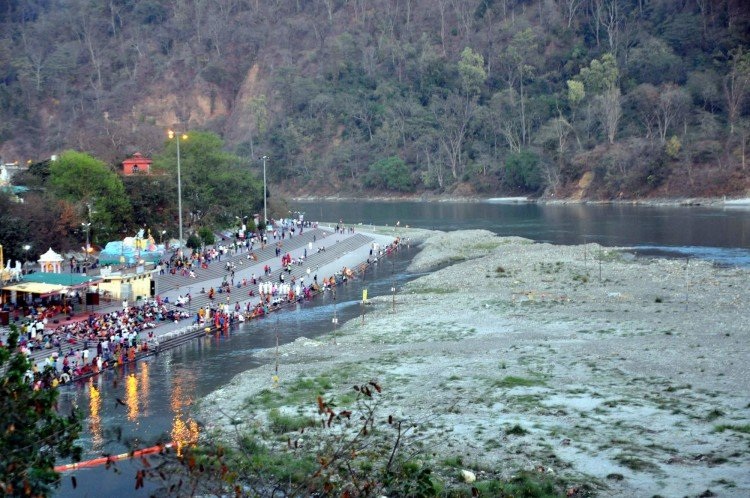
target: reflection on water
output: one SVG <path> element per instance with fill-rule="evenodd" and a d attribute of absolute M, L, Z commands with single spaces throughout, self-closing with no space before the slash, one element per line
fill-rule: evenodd
<path fill-rule="evenodd" d="M 131 373 L 126 378 L 126 403 L 128 410 L 128 420 L 133 421 L 137 420 L 139 412 L 138 405 L 139 401 L 138 388 L 138 381 L 135 374 Z"/>
<path fill-rule="evenodd" d="M 199 435 L 199 430 L 197 422 L 189 418 L 183 420 L 179 415 L 175 415 L 172 426 L 171 434 L 171 441 L 175 443 L 177 447 L 177 454 L 182 455 L 182 448 L 188 445 L 197 443 Z"/>
<path fill-rule="evenodd" d="M 100 451 L 104 441 L 102 431 L 100 412 L 101 406 L 101 396 L 99 391 L 93 384 L 93 379 L 90 379 L 89 384 L 89 412 L 88 416 L 89 424 L 89 431 L 91 432 L 92 448 L 93 451 Z"/>
<path fill-rule="evenodd" d="M 149 363 L 144 362 L 139 365 L 139 374 L 140 390 L 142 394 L 141 399 L 141 405 L 144 413 L 148 413 L 149 403 L 151 398 L 150 393 L 150 386 Z"/>

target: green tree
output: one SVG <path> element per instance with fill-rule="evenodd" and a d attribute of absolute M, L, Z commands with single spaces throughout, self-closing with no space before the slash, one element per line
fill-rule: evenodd
<path fill-rule="evenodd" d="M 215 237 L 213 232 L 210 228 L 206 227 L 201 227 L 198 231 L 198 235 L 202 241 L 203 245 L 212 245 L 215 241 Z"/>
<path fill-rule="evenodd" d="M 458 67 L 462 89 L 465 95 L 470 96 L 478 94 L 481 90 L 487 77 L 484 67 L 484 59 L 481 54 L 476 53 L 469 47 L 465 47 L 461 54 L 461 57 L 458 63 Z"/>
<path fill-rule="evenodd" d="M 59 474 L 54 471 L 56 458 L 69 458 L 80 462 L 81 448 L 75 444 L 82 428 L 80 415 L 74 412 L 67 416 L 60 415 L 55 408 L 59 391 L 51 388 L 36 389 L 25 379 L 33 366 L 22 352 L 17 351 L 19 333 L 12 324 L 7 346 L 0 348 L 0 490 L 4 496 L 49 496 L 59 481 Z M 35 374 L 36 380 L 49 380 L 50 371 Z"/>
<path fill-rule="evenodd" d="M 227 227 L 231 225 L 237 216 L 258 211 L 262 206 L 262 182 L 251 172 L 249 162 L 224 150 L 224 142 L 212 132 L 188 132 L 185 139 L 181 139 L 180 148 L 183 216 L 191 226 Z M 171 140 L 166 143 L 165 151 L 154 158 L 153 166 L 156 171 L 165 171 L 173 175 L 175 185 L 177 161 L 175 140 Z"/>
<path fill-rule="evenodd" d="M 196 250 L 200 249 L 202 245 L 202 241 L 200 237 L 196 234 L 191 234 L 188 238 L 186 242 L 186 246 L 192 250 Z"/>
<path fill-rule="evenodd" d="M 55 161 L 50 163 L 50 175 L 48 183 L 53 193 L 58 197 L 79 206 L 82 219 L 91 222 L 91 232 L 92 242 L 103 243 L 109 241 L 113 235 L 118 234 L 123 226 L 129 226 L 132 222 L 132 207 L 126 194 L 121 178 L 103 162 L 87 154 L 73 151 L 66 151 Z"/>
<path fill-rule="evenodd" d="M 141 174 L 123 177 L 124 188 L 133 208 L 133 225 L 139 227 L 177 227 L 174 221 L 177 217 L 177 185 L 171 176 L 159 175 L 146 175 Z"/>
<path fill-rule="evenodd" d="M 413 183 L 408 165 L 400 158 L 393 156 L 388 158 L 382 159 L 371 165 L 369 171 L 365 179 L 365 185 L 369 187 L 386 188 L 384 189 L 406 192 L 413 190 Z"/>
<path fill-rule="evenodd" d="M 542 185 L 542 175 L 539 166 L 539 156 L 529 151 L 525 150 L 518 153 L 511 154 L 506 160 L 505 168 L 506 172 L 506 183 L 512 188 L 518 188 L 525 191 L 537 191 Z"/>
<path fill-rule="evenodd" d="M 621 95 L 618 83 L 619 73 L 616 58 L 610 53 L 602 55 L 601 60 L 594 59 L 588 67 L 581 69 L 580 76 L 584 84 L 587 93 L 593 95 L 600 114 L 600 120 L 605 130 L 609 143 L 613 145 L 622 113 L 621 106 Z"/>

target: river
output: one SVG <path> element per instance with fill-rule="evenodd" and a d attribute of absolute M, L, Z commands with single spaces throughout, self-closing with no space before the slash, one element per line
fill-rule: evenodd
<path fill-rule="evenodd" d="M 204 395 L 229 382 L 238 373 L 259 364 L 253 354 L 260 348 L 274 347 L 277 336 L 282 344 L 302 336 L 311 337 L 333 331 L 333 313 L 343 322 L 359 315 L 358 299 L 364 286 L 371 296 L 389 294 L 393 280 L 397 289 L 418 275 L 409 274 L 406 269 L 415 249 L 400 252 L 393 261 L 374 268 L 364 281 L 356 281 L 338 291 L 335 304 L 330 294 L 300 306 L 295 310 L 245 324 L 227 337 L 205 337 L 118 372 L 108 372 L 92 381 L 62 388 L 60 405 L 63 410 L 77 404 L 87 417 L 83 437 L 84 459 L 126 452 L 130 444 L 140 447 L 151 444 L 159 438 L 168 439 L 171 432 L 190 417 L 192 405 Z M 347 224 L 399 225 L 446 230 L 483 228 L 505 236 L 514 235 L 557 244 L 597 242 L 607 246 L 629 247 L 638 254 L 704 258 L 722 265 L 750 265 L 750 210 L 672 207 L 649 207 L 618 205 L 553 205 L 489 203 L 364 202 L 341 201 L 337 202 L 294 202 L 293 211 L 304 213 L 307 220 L 342 221 Z M 147 496 L 152 487 L 134 491 L 136 467 L 129 462 L 118 463 L 119 473 L 101 468 L 80 470 L 75 473 L 77 486 L 74 490 L 70 476 L 65 475 L 57 495 L 66 497 Z"/>

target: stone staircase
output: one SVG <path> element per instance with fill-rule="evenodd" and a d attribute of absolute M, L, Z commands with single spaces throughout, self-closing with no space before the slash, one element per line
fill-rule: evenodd
<path fill-rule="evenodd" d="M 290 283 L 293 276 L 298 279 L 305 276 L 305 284 L 309 285 L 313 280 L 318 268 L 333 262 L 350 252 L 358 249 L 365 245 L 369 245 L 373 239 L 363 234 L 356 234 L 326 247 L 324 251 L 309 254 L 302 265 L 293 264 L 291 274 L 280 268 L 275 270 L 268 276 L 256 272 L 256 276 L 263 277 L 263 281 L 279 282 L 279 275 L 284 272 L 286 283 Z M 237 284 L 244 278 L 250 278 L 249 270 L 235 271 L 235 284 L 230 293 L 216 293 L 213 302 L 219 304 L 241 302 L 252 299 L 255 303 L 258 299 L 258 286 L 249 284 L 245 287 L 237 288 Z M 211 302 L 207 294 L 193 293 L 189 309 L 193 313 L 202 307 L 208 307 Z M 318 282 L 321 283 L 323 278 L 327 278 L 332 275 L 318 275 Z M 255 293 L 255 297 L 249 297 L 250 289 Z M 306 273 L 310 267 L 310 276 Z M 187 305 L 179 308 L 188 309 Z"/>
<path fill-rule="evenodd" d="M 192 278 L 182 275 L 179 271 L 174 275 L 168 272 L 163 275 L 155 275 L 157 293 L 162 294 L 171 290 L 187 288 L 189 285 L 194 287 L 204 281 L 219 280 L 227 276 L 226 265 L 228 261 L 235 265 L 235 279 L 242 267 L 246 267 L 251 260 L 247 259 L 248 251 L 244 248 L 241 252 L 230 253 L 222 256 L 221 261 L 215 260 L 210 263 L 206 270 L 199 267 L 194 270 L 197 278 Z M 303 234 L 282 240 L 282 253 L 290 252 L 306 245 L 316 239 L 320 241 L 329 233 L 320 229 L 307 229 Z M 276 241 L 270 240 L 263 250 L 258 244 L 253 251 L 258 259 L 253 265 L 259 265 L 269 264 L 276 258 L 275 253 Z"/>

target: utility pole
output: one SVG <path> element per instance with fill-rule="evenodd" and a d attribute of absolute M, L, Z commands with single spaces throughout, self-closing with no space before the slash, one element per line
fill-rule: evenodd
<path fill-rule="evenodd" d="M 392 285 L 391 289 L 392 293 L 392 310 L 395 314 L 395 295 L 396 289 L 395 285 L 394 274 L 395 263 L 392 259 L 391 261 L 392 265 L 392 272 L 391 277 Z"/>
<path fill-rule="evenodd" d="M 268 219 L 267 212 L 267 194 L 266 171 L 266 165 L 267 155 L 262 156 L 263 166 L 263 196 L 264 218 L 264 228 L 267 224 Z"/>

